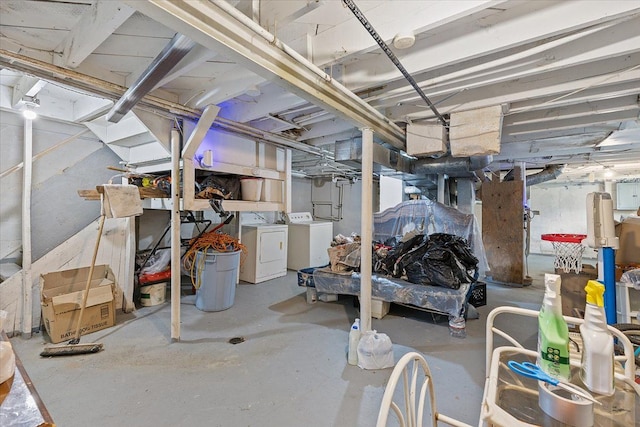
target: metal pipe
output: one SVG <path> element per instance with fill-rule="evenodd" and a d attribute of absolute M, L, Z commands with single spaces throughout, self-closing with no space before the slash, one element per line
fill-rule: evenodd
<path fill-rule="evenodd" d="M 116 100 L 126 92 L 127 88 L 116 84 L 44 62 L 5 50 L 0 48 L 0 66 L 6 68 L 32 75 L 48 81 L 52 81 L 110 99 Z M 214 124 L 233 133 L 259 139 L 276 145 L 291 148 L 321 157 L 326 156 L 329 152 L 272 133 L 256 129 L 249 126 L 216 116 Z M 172 117 L 179 116 L 193 120 L 198 120 L 202 111 L 150 95 L 145 95 L 139 102 L 138 106 L 144 106 L 152 109 L 156 114 L 158 109 Z M 251 136 L 245 131 L 251 130 Z"/>
<path fill-rule="evenodd" d="M 128 89 L 112 108 L 107 115 L 107 121 L 117 123 L 148 93 L 181 61 L 193 48 L 197 44 L 182 34 L 175 34 L 171 40 L 164 48 L 148 67 Z"/>
<path fill-rule="evenodd" d="M 473 172 L 484 168 L 492 162 L 493 156 L 489 155 L 487 156 L 475 156 L 467 158 L 462 158 L 446 157 L 435 159 L 431 158 L 419 159 L 414 162 L 412 173 L 418 175 L 441 174 L 446 174 L 452 177 L 471 177 Z"/>
<path fill-rule="evenodd" d="M 535 185 L 555 179 L 563 173 L 565 165 L 547 165 L 542 171 L 535 174 L 530 175 L 526 177 L 526 186 L 530 186 Z"/>
<path fill-rule="evenodd" d="M 359 104 L 364 104 L 371 113 L 377 116 L 379 120 L 383 121 L 394 128 L 404 139 L 404 132 L 392 121 L 376 110 L 372 108 L 358 96 L 337 81 L 299 53 L 279 40 L 276 36 L 272 34 L 227 2 L 216 2 L 215 5 L 243 24 L 270 43 L 280 49 L 321 78 L 325 81 L 336 87 L 343 95 L 348 97 Z M 395 147 L 399 149 L 404 147 Z"/>
<path fill-rule="evenodd" d="M 204 46 L 215 50 L 226 56 L 234 58 L 248 69 L 306 99 L 359 126 L 371 127 L 382 139 L 400 149 L 404 149 L 406 144 L 405 131 L 381 113 L 348 90 L 292 49 L 287 47 L 264 29 L 255 27 L 255 23 L 225 2 L 193 2 L 185 0 L 149 0 L 144 2 L 124 0 L 139 11 L 163 24 L 175 29 L 195 40 Z"/>
<path fill-rule="evenodd" d="M 349 8 L 381 48 L 388 57 L 425 102 L 436 116 L 442 125 L 448 127 L 449 123 L 438 111 L 411 75 L 404 67 L 399 60 L 380 36 L 357 6 L 352 0 L 342 0 L 345 5 Z"/>

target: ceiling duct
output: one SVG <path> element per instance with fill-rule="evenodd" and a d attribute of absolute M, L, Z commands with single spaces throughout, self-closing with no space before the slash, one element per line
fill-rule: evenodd
<path fill-rule="evenodd" d="M 197 44 L 182 34 L 176 34 L 149 66 L 136 81 L 123 95 L 115 104 L 108 114 L 107 119 L 109 122 L 116 123 L 120 121 L 145 95 L 155 88 L 155 87 L 193 48 Z"/>
<path fill-rule="evenodd" d="M 562 174 L 566 165 L 559 165 L 555 164 L 546 166 L 543 170 L 537 173 L 526 176 L 526 186 L 530 186 L 535 185 L 555 179 Z M 510 181 L 514 179 L 514 174 L 512 169 L 509 173 L 507 173 L 503 179 L 503 181 Z"/>
<path fill-rule="evenodd" d="M 459 158 L 449 157 L 436 159 L 428 158 L 416 160 L 413 165 L 413 169 L 412 173 L 416 175 L 445 174 L 451 177 L 474 177 L 473 172 L 487 167 L 493 160 L 493 156 L 489 155 L 487 156 L 475 156 L 467 158 Z"/>
<path fill-rule="evenodd" d="M 399 152 L 390 150 L 378 144 L 373 144 L 373 160 L 375 172 L 381 172 L 381 167 L 389 168 L 401 172 L 410 173 L 412 160 L 406 157 L 402 156 Z M 335 142 L 335 161 L 358 169 L 362 169 L 362 140 L 358 138 L 342 141 Z"/>

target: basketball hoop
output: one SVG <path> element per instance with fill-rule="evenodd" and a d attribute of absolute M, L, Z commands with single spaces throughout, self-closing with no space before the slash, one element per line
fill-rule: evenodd
<path fill-rule="evenodd" d="M 561 268 L 565 273 L 569 273 L 573 269 L 577 275 L 579 274 L 582 268 L 582 255 L 585 249 L 581 242 L 588 236 L 581 234 L 541 234 L 541 239 L 552 243 L 555 253 L 554 268 Z"/>

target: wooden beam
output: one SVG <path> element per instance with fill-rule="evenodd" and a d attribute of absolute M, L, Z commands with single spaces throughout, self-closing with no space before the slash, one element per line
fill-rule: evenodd
<path fill-rule="evenodd" d="M 136 10 L 118 1 L 99 0 L 90 7 L 80 18 L 78 22 L 56 49 L 63 53 L 54 56 L 54 64 L 65 67 L 76 68 L 118 28 L 136 11 Z"/>

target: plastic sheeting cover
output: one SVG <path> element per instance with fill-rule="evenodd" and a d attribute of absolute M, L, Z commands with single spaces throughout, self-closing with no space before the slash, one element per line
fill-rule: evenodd
<path fill-rule="evenodd" d="M 470 284 L 462 284 L 460 288 L 456 290 L 437 286 L 431 286 L 411 283 L 403 280 L 372 275 L 372 296 L 386 301 L 413 305 L 434 311 L 448 314 L 455 317 L 463 313 L 464 304 Z M 317 291 L 334 294 L 355 295 L 360 294 L 360 273 L 336 273 L 324 268 L 320 268 L 313 271 L 313 279 Z"/>
<path fill-rule="evenodd" d="M 405 234 L 413 230 L 426 234 L 441 233 L 453 234 L 465 238 L 474 254 L 479 260 L 478 267 L 480 278 L 485 275 L 488 265 L 480 233 L 474 215 L 462 213 L 455 209 L 429 200 L 416 200 L 405 202 L 374 215 L 374 225 L 373 240 L 383 242 L 392 237 L 400 238 Z M 386 301 L 410 304 L 427 309 L 448 314 L 452 316 L 459 316 L 462 312 L 470 284 L 464 284 L 457 290 L 442 287 L 414 284 L 407 281 L 372 275 L 372 296 Z M 355 295 L 360 293 L 360 277 L 359 273 L 340 274 L 324 269 L 317 269 L 312 273 L 316 289 L 321 292 Z"/>
<path fill-rule="evenodd" d="M 400 238 L 408 232 L 415 230 L 421 234 L 446 233 L 456 235 L 467 240 L 472 251 L 478 260 L 478 267 L 479 277 L 484 277 L 488 268 L 488 264 L 481 236 L 477 222 L 473 214 L 465 214 L 455 209 L 430 200 L 414 200 L 401 203 L 380 213 L 374 213 L 373 225 L 374 229 L 373 240 L 382 242 L 392 237 Z"/>

